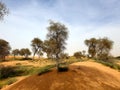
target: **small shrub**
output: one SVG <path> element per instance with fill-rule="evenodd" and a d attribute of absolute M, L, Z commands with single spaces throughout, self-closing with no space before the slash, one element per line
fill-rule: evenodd
<path fill-rule="evenodd" d="M 36 70 L 36 68 L 29 66 L 18 66 L 20 65 L 13 67 L 9 66 L 5 67 L 6 66 L 0 66 L 0 79 L 4 79 L 10 77 L 18 76 L 31 74 L 34 70 L 35 68 Z"/>
<path fill-rule="evenodd" d="M 18 80 L 14 78 L 9 79 L 5 84 L 8 85 L 12 84 Z"/>
<path fill-rule="evenodd" d="M 58 72 L 65 72 L 69 70 L 67 66 L 63 66 L 65 67 L 60 67 L 58 68 Z"/>
<path fill-rule="evenodd" d="M 51 71 L 50 69 L 56 66 L 54 65 L 49 65 L 44 67 L 43 67 L 39 69 L 38 75 L 40 75 L 48 72 Z"/>
<path fill-rule="evenodd" d="M 14 73 L 15 75 L 15 68 L 13 67 L 7 66 L 9 67 L 1 66 L 0 67 L 0 79 L 8 78 L 9 77 L 13 76 Z"/>
<path fill-rule="evenodd" d="M 15 78 L 7 78 L 9 79 L 1 80 L 0 83 L 0 88 L 1 90 L 4 86 L 12 84 L 18 80 Z"/>
<path fill-rule="evenodd" d="M 40 75 L 46 73 L 50 71 L 50 69 L 43 69 L 37 74 Z"/>

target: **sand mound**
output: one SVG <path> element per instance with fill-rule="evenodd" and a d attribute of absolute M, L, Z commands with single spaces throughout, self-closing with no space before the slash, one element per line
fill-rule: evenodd
<path fill-rule="evenodd" d="M 4 90 L 120 90 L 120 72 L 117 71 L 94 62 L 84 62 L 82 63 L 76 63 L 70 66 L 70 70 L 67 72 L 58 72 L 55 70 L 53 70 L 49 72 L 42 75 L 35 75 L 28 77 L 21 81 L 15 84 L 14 84 L 6 89 Z M 94 66 L 95 64 L 95 68 Z"/>

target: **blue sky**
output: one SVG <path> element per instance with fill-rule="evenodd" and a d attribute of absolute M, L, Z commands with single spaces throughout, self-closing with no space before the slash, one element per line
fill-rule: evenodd
<path fill-rule="evenodd" d="M 87 39 L 94 37 L 98 38 L 101 37 L 107 37 L 115 42 L 114 43 L 113 49 L 111 52 L 114 56 L 120 55 L 120 39 L 119 41 L 120 35 L 120 0 L 2 0 L 6 5 L 9 9 L 10 13 L 7 17 L 6 15 L 4 21 L 0 22 L 0 38 L 7 40 L 10 44 L 13 50 L 14 49 L 18 48 L 19 49 L 28 47 L 31 49 L 30 45 L 31 41 L 34 37 L 38 37 L 43 40 L 45 40 L 46 39 L 47 29 L 46 29 L 49 24 L 48 20 L 52 19 L 50 20 L 58 21 L 64 24 L 68 27 L 69 33 L 69 37 L 67 41 L 67 46 L 66 52 L 70 54 L 71 56 L 74 52 L 78 51 L 87 50 L 87 48 L 84 43 L 84 40 Z"/>

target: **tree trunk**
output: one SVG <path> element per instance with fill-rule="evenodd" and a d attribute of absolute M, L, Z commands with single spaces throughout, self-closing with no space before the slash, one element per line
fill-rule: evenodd
<path fill-rule="evenodd" d="M 59 57 L 57 53 L 56 58 L 56 62 L 57 70 L 58 70 L 60 65 L 59 61 Z"/>
<path fill-rule="evenodd" d="M 34 57 L 36 53 L 36 50 L 33 55 L 33 59 L 34 61 Z"/>
<path fill-rule="evenodd" d="M 14 56 L 14 61 L 15 59 L 15 54 Z"/>
<path fill-rule="evenodd" d="M 33 59 L 34 61 L 35 52 L 33 55 Z"/>

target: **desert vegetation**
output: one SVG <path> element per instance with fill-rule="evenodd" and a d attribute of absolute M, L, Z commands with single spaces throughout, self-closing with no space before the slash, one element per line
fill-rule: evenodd
<path fill-rule="evenodd" d="M 35 80 L 34 77 L 36 78 L 36 77 L 41 80 L 41 83 L 38 79 L 38 84 L 40 84 L 40 86 L 45 85 L 45 89 L 41 86 L 42 90 L 46 90 L 46 88 L 53 88 L 49 90 L 51 90 L 58 89 L 57 85 L 52 85 L 52 80 L 53 78 L 53 82 L 60 82 L 61 87 L 59 85 L 60 90 L 64 90 L 64 85 L 68 85 L 71 87 L 65 86 L 65 90 L 74 90 L 75 86 L 75 90 L 86 89 L 87 86 L 83 85 L 80 81 L 81 81 L 87 85 L 90 89 L 91 90 L 95 90 L 96 89 L 95 85 L 98 85 L 100 89 L 97 90 L 119 90 L 120 88 L 118 84 L 120 84 L 120 78 L 117 76 L 120 75 L 120 56 L 116 57 L 113 57 L 110 53 L 113 47 L 114 43 L 115 42 L 111 40 L 107 37 L 95 38 L 95 37 L 84 40 L 84 44 L 86 45 L 88 49 L 87 51 L 83 50 L 79 50 L 72 55 L 67 54 L 65 51 L 69 34 L 69 28 L 64 24 L 60 22 L 57 22 L 53 20 L 50 20 L 47 28 L 47 32 L 45 40 L 40 39 L 42 38 L 37 37 L 33 37 L 33 38 L 30 42 L 31 49 L 28 47 L 24 47 L 20 49 L 16 48 L 17 49 L 11 49 L 13 48 L 7 40 L 3 39 L 0 38 L 0 89 L 4 88 L 6 86 L 14 83 L 17 82 L 17 83 L 13 85 L 14 86 L 7 89 L 8 90 L 16 90 L 17 85 L 18 87 L 30 89 L 29 86 L 33 84 L 31 84 L 32 78 L 35 83 L 35 85 L 37 85 Z M 4 16 L 9 14 L 9 11 L 4 3 L 0 2 L 0 20 L 2 21 L 4 18 Z M 108 83 L 112 77 L 114 78 L 114 82 L 110 82 L 113 84 Z M 76 84 L 76 83 L 78 79 L 79 84 L 80 88 L 76 87 Z M 20 82 L 20 77 L 24 77 L 23 82 L 25 83 Z M 104 69 L 98 69 L 100 65 Z M 114 73 L 112 73 L 108 72 L 105 70 L 109 70 Z M 94 85 L 87 84 L 90 83 L 90 80 Z M 32 87 L 33 90 L 37 88 L 37 86 L 34 87 L 36 88 Z M 68 83 L 72 83 L 73 87 Z M 49 84 L 47 80 L 47 78 L 50 82 Z M 117 74 L 116 78 L 115 79 L 115 74 Z M 27 83 L 31 83 L 28 86 Z M 19 86 L 21 85 L 25 86 L 23 87 Z M 103 80 L 105 77 L 106 81 Z M 98 77 L 100 77 L 100 82 Z M 93 80 L 92 82 L 92 78 L 94 78 Z M 109 67 L 104 67 L 107 66 Z"/>

